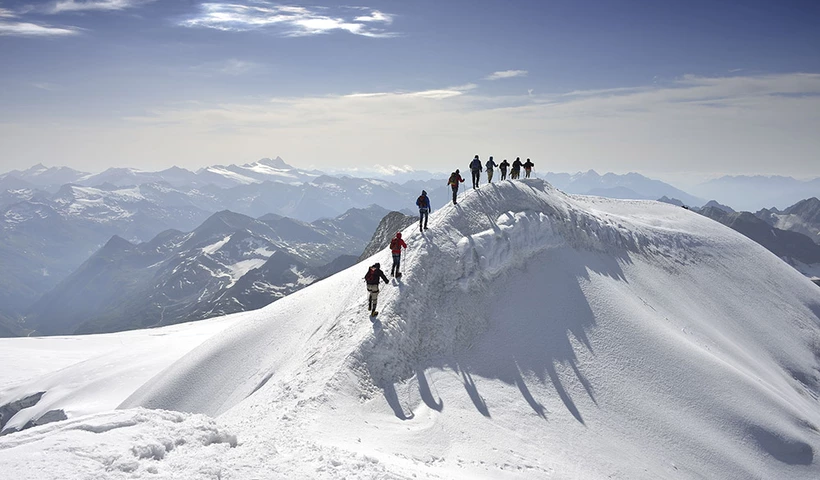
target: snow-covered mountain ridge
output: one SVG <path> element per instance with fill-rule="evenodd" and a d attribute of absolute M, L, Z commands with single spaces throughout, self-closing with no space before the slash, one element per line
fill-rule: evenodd
<path fill-rule="evenodd" d="M 190 233 L 167 229 L 149 242 L 133 244 L 117 236 L 113 237 L 76 270 L 27 309 L 24 326 L 40 335 L 60 335 L 109 332 L 166 325 L 256 309 L 354 263 L 374 227 L 387 211 L 376 206 L 365 209 L 353 209 L 340 217 L 310 224 L 271 214 L 257 219 L 227 211 L 217 212 Z"/>
<path fill-rule="evenodd" d="M 820 199 L 813 197 L 801 201 L 787 208 L 781 212 L 776 209 L 764 209 L 754 214 L 774 227 L 786 230 L 794 231 L 805 234 L 809 237 L 816 243 L 820 244 Z"/>
<path fill-rule="evenodd" d="M 45 390 L 39 403 L 16 414 L 9 425 L 22 425 L 58 408 L 70 419 L 0 438 L 0 461 L 15 478 L 76 478 L 105 475 L 114 478 L 753 478 L 817 478 L 820 421 L 820 293 L 816 286 L 752 240 L 693 212 L 653 201 L 620 201 L 562 194 L 541 180 L 505 181 L 466 192 L 457 206 L 449 205 L 434 212 L 427 233 L 408 227 L 403 279 L 383 288 L 378 322 L 368 321 L 362 275 L 374 260 L 389 266 L 389 252 L 382 251 L 358 265 L 286 297 L 264 309 L 219 319 L 232 324 L 188 351 L 154 362 L 152 379 L 119 380 L 117 392 L 96 403 L 90 393 L 114 380 L 103 376 L 101 366 L 122 361 L 122 351 L 76 358 L 30 381 L 0 379 L 0 406 Z M 34 339 L 4 339 L 0 346 L 25 351 Z M 213 423 L 202 416 L 145 411 L 138 406 L 217 416 Z M 73 342 L 91 341 L 94 337 L 74 337 Z M 189 328 L 204 328 L 216 318 Z"/>
<path fill-rule="evenodd" d="M 41 163 L 23 171 L 17 170 L 0 174 L 0 179 L 14 179 L 49 189 L 70 183 L 92 187 L 107 183 L 118 187 L 139 185 L 149 183 L 167 183 L 176 187 L 214 185 L 224 188 L 270 181 L 294 184 L 309 182 L 322 174 L 322 172 L 299 169 L 289 165 L 277 156 L 275 159 L 264 158 L 255 162 L 239 165 L 215 165 L 202 168 L 194 172 L 183 168 L 175 167 L 153 172 L 133 168 L 113 167 L 99 173 L 90 173 L 82 172 L 65 167 L 45 167 Z"/>

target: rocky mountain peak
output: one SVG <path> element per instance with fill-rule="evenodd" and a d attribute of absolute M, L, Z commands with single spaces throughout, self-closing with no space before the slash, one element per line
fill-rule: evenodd
<path fill-rule="evenodd" d="M 282 158 L 277 156 L 277 157 L 273 159 L 267 158 L 260 159 L 257 163 L 263 165 L 275 168 L 282 169 L 293 169 L 293 167 L 285 162 Z"/>

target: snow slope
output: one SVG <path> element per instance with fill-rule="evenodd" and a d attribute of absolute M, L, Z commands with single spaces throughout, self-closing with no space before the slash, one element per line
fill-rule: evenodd
<path fill-rule="evenodd" d="M 364 262 L 257 311 L 210 338 L 148 380 L 135 378 L 119 412 L 104 411 L 0 437 L 0 463 L 16 478 L 434 478 L 817 478 L 820 416 L 820 289 L 758 244 L 717 223 L 680 207 L 649 201 L 622 201 L 562 194 L 540 179 L 497 183 L 466 192 L 459 204 L 436 210 L 424 235 L 409 227 L 401 283 L 393 279 L 380 296 L 379 321 L 368 321 L 362 275 L 374 260 L 389 266 L 389 252 L 383 251 Z M 16 387 L 18 397 L 39 390 L 42 378 Z M 22 424 L 30 416 L 25 409 L 12 420 Z"/>
<path fill-rule="evenodd" d="M 0 339 L 0 364 L 12 367 L 4 370 L 0 380 L 0 406 L 34 393 L 46 392 L 37 404 L 12 418 L 3 429 L 21 429 L 28 421 L 35 420 L 50 410 L 61 409 L 71 418 L 113 409 L 132 393 L 136 385 L 145 382 L 210 337 L 242 319 L 240 314 L 215 319 L 211 322 L 195 322 L 148 330 L 139 330 L 110 334 L 56 337 L 8 338 Z M 25 380 L 37 378 L 33 383 Z"/>

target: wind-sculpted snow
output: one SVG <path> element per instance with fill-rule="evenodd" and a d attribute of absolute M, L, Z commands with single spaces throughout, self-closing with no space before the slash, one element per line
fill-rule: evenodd
<path fill-rule="evenodd" d="M 77 418 L 0 438 L 0 454 L 3 458 L 4 472 L 16 480 L 63 480 L 69 478 L 132 478 L 146 476 L 155 478 L 217 478 L 224 467 L 213 458 L 238 445 L 236 436 L 208 417 L 183 413 L 136 409 L 125 411 L 115 411 Z M 51 461 L 64 465 L 64 469 L 44 471 L 36 467 L 43 449 L 48 450 Z M 2 455 L 12 451 L 15 455 Z"/>
<path fill-rule="evenodd" d="M 536 179 L 486 185 L 462 194 L 459 203 L 435 211 L 424 234 L 413 224 L 403 232 L 409 247 L 402 258 L 403 277 L 381 288 L 378 319 L 368 317 L 363 277 L 367 266 L 377 261 L 389 271 L 390 253 L 384 249 L 357 265 L 252 313 L 208 340 L 146 382 L 132 383 L 133 392 L 120 408 L 146 407 L 211 415 L 238 439 L 236 448 L 173 450 L 165 458 L 185 463 L 211 455 L 201 464 L 219 471 L 198 477 L 183 469 L 176 478 L 722 478 L 817 478 L 820 438 L 820 292 L 815 285 L 759 245 L 720 224 L 682 208 L 652 201 L 622 201 L 567 195 Z M 15 452 L 0 450 L 0 463 Z M 46 472 L 57 467 L 41 459 Z"/>

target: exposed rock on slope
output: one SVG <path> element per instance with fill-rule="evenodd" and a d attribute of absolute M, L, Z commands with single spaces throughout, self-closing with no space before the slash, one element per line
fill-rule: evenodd
<path fill-rule="evenodd" d="M 396 233 L 402 231 L 410 226 L 418 223 L 418 217 L 409 216 L 402 213 L 394 211 L 385 216 L 381 221 L 374 232 L 370 241 L 359 258 L 360 261 L 388 247 L 391 239 L 395 236 Z"/>

